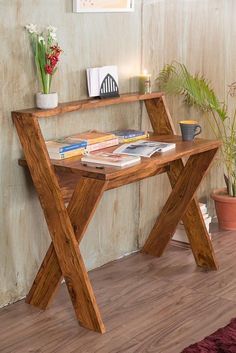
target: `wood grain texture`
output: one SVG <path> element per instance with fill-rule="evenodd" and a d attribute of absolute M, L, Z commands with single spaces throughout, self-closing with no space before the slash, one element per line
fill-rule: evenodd
<path fill-rule="evenodd" d="M 209 235 L 199 206 L 199 203 L 194 200 L 192 200 L 187 210 L 182 218 L 187 236 L 196 262 L 199 267 L 217 269 L 218 265 Z M 179 160 L 174 162 L 168 172 L 169 180 L 173 188 L 176 183 L 183 168 L 183 161 Z"/>
<path fill-rule="evenodd" d="M 77 241 L 80 243 L 88 225 L 91 219 L 106 187 L 106 183 L 98 180 L 80 178 L 75 188 L 71 199 L 67 209 L 70 220 L 74 230 Z M 58 287 L 62 279 L 62 274 L 52 242 L 36 276 L 32 286 L 26 298 L 26 302 L 45 310 L 48 307 L 56 293 Z"/>
<path fill-rule="evenodd" d="M 60 102 L 81 100 L 87 98 L 87 90 L 85 68 L 117 63 L 119 72 L 119 87 L 121 93 L 137 91 L 137 84 L 130 79 L 140 71 L 141 26 L 140 28 L 141 5 L 138 0 L 134 13 L 130 14 L 92 14 L 77 15 L 72 12 L 72 1 L 51 0 L 49 9 L 47 0 L 33 1 L 18 0 L 13 2 L 0 1 L 0 29 L 1 45 L 0 60 L 1 64 L 0 79 L 2 89 L 0 96 L 0 207 L 0 274 L 0 307 L 23 297 L 27 293 L 41 263 L 50 243 L 50 238 L 40 205 L 28 174 L 25 170 L 17 165 L 17 160 L 23 155 L 16 130 L 12 122 L 10 111 L 32 107 L 35 103 L 35 94 L 40 88 L 37 81 L 33 57 L 29 39 L 24 27 L 29 22 L 38 24 L 39 30 L 50 24 L 58 28 L 58 41 L 64 52 L 52 83 L 52 90 L 58 92 Z M 138 186 L 134 184 L 124 188 L 118 193 L 114 191 L 106 194 L 97 210 L 81 244 L 81 251 L 88 269 L 94 268 L 134 250 L 137 249 L 137 237 L 138 225 L 133 222 L 138 213 Z M 136 102 L 129 104 L 114 105 L 112 109 L 100 107 L 91 114 L 90 110 L 71 113 L 69 119 L 66 113 L 61 119 L 40 119 L 40 124 L 46 139 L 59 138 L 73 133 L 96 129 L 106 131 L 130 127 L 139 129 L 140 107 Z M 108 208 L 110 204 L 114 205 L 105 216 L 101 208 Z M 117 206 L 123 204 L 123 210 L 113 214 Z M 116 27 L 116 39 L 108 34 L 113 32 Z M 13 48 L 19 55 L 13 55 Z"/>
<path fill-rule="evenodd" d="M 153 131 L 157 134 L 168 135 L 172 134 L 176 134 L 174 126 L 166 102 L 165 97 L 161 97 L 163 98 L 157 98 L 149 101 L 145 101 L 145 103 L 147 111 L 152 127 Z M 158 117 L 163 117 L 161 118 L 156 118 Z"/>
<path fill-rule="evenodd" d="M 94 167 L 90 167 L 81 163 L 81 156 L 78 156 L 62 160 L 52 160 L 51 162 L 59 176 L 62 180 L 64 175 L 69 174 L 91 178 L 102 180 L 117 180 L 121 179 L 125 182 L 125 178 L 135 180 L 135 176 L 141 179 L 152 175 L 156 169 L 156 172 L 165 165 L 177 159 L 186 157 L 218 147 L 222 144 L 217 140 L 196 139 L 193 141 L 187 142 L 182 140 L 180 136 L 176 136 L 172 135 L 151 135 L 149 140 L 163 142 L 175 143 L 176 147 L 173 149 L 164 153 L 156 153 L 150 158 L 141 158 L 141 162 L 133 166 L 126 168 L 118 168 L 106 167 L 99 169 Z M 106 148 L 106 151 L 112 152 L 117 146 Z M 20 165 L 27 166 L 26 160 L 20 160 Z M 157 120 L 161 120 L 161 116 L 157 115 Z M 68 183 L 67 178 L 65 183 Z"/>
<path fill-rule="evenodd" d="M 214 149 L 209 151 L 200 153 L 189 158 L 184 169 L 181 172 L 166 203 L 163 208 L 142 250 L 144 252 L 156 256 L 161 256 L 170 239 L 171 239 L 182 216 L 188 209 L 188 207 L 195 194 L 197 189 L 208 169 L 218 149 Z M 215 263 L 206 264 L 210 267 L 216 266 Z M 191 217 L 196 217 L 197 213 Z M 213 252 L 213 248 L 209 249 Z"/>
<path fill-rule="evenodd" d="M 139 174 L 137 176 L 136 171 L 131 174 L 127 179 L 126 175 L 125 177 L 119 177 L 117 180 L 111 181 L 107 184 L 106 189 L 107 190 L 115 189 L 115 188 L 141 180 L 147 177 L 147 172 L 149 176 L 164 173 L 167 171 L 168 167 L 164 167 L 162 168 L 158 167 L 155 165 L 151 166 L 146 170 L 142 171 L 140 169 Z M 78 175 L 74 174 L 57 171 L 57 175 L 59 178 L 59 182 L 61 189 L 64 201 L 69 202 L 73 193 L 78 179 Z M 25 163 L 21 163 L 24 165 L 23 166 L 27 167 Z"/>
<path fill-rule="evenodd" d="M 36 115 L 23 111 L 21 112 L 13 112 L 12 116 L 25 154 L 25 158 L 38 194 L 52 240 L 51 244 L 40 268 L 27 298 L 27 302 L 45 309 L 53 298 L 63 275 L 78 319 L 82 326 L 103 333 L 105 330 L 95 298 L 77 243 L 80 242 L 102 195 L 105 190 L 109 180 L 113 183 L 110 189 L 149 177 L 163 171 L 184 156 L 189 156 L 187 164 L 182 170 L 165 205 L 144 246 L 143 251 L 155 255 L 161 255 L 174 232 L 179 221 L 186 211 L 220 144 L 216 141 L 200 140 L 188 142 L 183 141 L 172 133 L 166 137 L 168 142 L 175 142 L 175 148 L 165 153 L 149 158 L 143 158 L 140 163 L 132 167 L 123 169 L 103 168 L 98 170 L 81 164 L 80 157 L 74 157 L 71 165 L 71 159 L 60 161 L 59 166 L 57 161 L 50 160 L 42 133 Z M 79 180 L 71 199 L 67 211 L 63 202 L 63 195 L 54 169 L 59 170 L 62 163 L 62 172 L 76 174 Z M 159 112 L 154 107 L 150 119 L 154 126 L 156 120 L 161 120 L 164 132 L 172 125 L 166 109 Z M 159 136 L 153 135 L 152 140 L 158 140 Z M 86 177 L 82 176 L 84 172 L 89 173 Z M 59 176 L 63 181 L 63 173 Z"/>
<path fill-rule="evenodd" d="M 232 18 L 236 10 L 236 5 L 235 1 L 208 0 L 202 1 L 172 0 L 160 1 L 144 0 L 143 4 L 142 21 L 143 36 L 142 57 L 142 69 L 147 68 L 152 77 L 153 89 L 157 88 L 155 79 L 164 65 L 176 60 L 185 64 L 192 73 L 201 73 L 210 80 L 219 97 L 223 100 L 227 93 L 229 84 L 235 81 L 236 63 L 232 59 L 235 55 L 235 47 L 230 44 L 234 41 L 236 30 L 236 25 Z M 149 233 L 155 221 L 156 214 L 160 211 L 170 190 L 168 178 L 162 177 L 142 182 L 140 190 L 140 234 L 139 239 L 141 246 L 145 240 L 145 234 Z M 167 97 L 168 104 L 174 124 L 175 130 L 180 133 L 178 120 L 189 119 L 198 120 L 203 128 L 201 137 L 210 138 L 214 137 L 207 121 L 206 116 L 193 109 L 186 108 L 179 97 Z M 210 190 L 224 185 L 222 164 L 218 161 L 213 164 L 211 172 L 205 178 L 198 191 L 198 198 L 207 204 L 209 212 L 213 217 L 215 213 L 213 202 L 210 197 Z M 144 111 L 142 115 L 142 128 L 149 128 L 149 123 Z M 151 208 L 149 195 L 154 195 L 158 192 L 158 202 L 153 200 Z M 235 107 L 235 97 L 228 100 L 230 111 Z"/>
<path fill-rule="evenodd" d="M 71 1 L 50 0 L 50 9 L 47 1 L 19 0 L 14 2 L 0 1 L 0 27 L 1 45 L 0 60 L 1 64 L 0 79 L 2 86 L 0 101 L 0 225 L 1 236 L 0 241 L 0 306 L 21 298 L 25 295 L 48 247 L 50 239 L 38 201 L 27 173 L 17 166 L 17 161 L 22 155 L 17 135 L 10 116 L 10 111 L 34 106 L 34 95 L 38 90 L 30 44 L 23 27 L 27 22 L 38 23 L 40 28 L 50 23 L 58 27 L 58 40 L 64 51 L 58 71 L 53 80 L 53 90 L 59 92 L 59 102 L 74 101 L 87 97 L 86 78 L 84 72 L 86 67 L 107 65 L 115 61 L 119 70 L 119 84 L 121 93 L 137 91 L 137 85 L 133 84 L 131 78 L 146 68 L 152 73 L 152 82 L 164 64 L 175 59 L 185 63 L 194 72 L 201 72 L 209 78 L 222 99 L 228 88 L 227 85 L 235 80 L 236 65 L 234 44 L 236 29 L 235 15 L 236 9 L 236 2 L 232 0 L 223 1 L 219 0 L 171 0 L 159 1 L 147 0 L 143 1 L 143 11 L 141 15 L 141 1 L 135 1 L 135 11 L 131 14 L 89 14 L 77 15 L 72 13 Z M 81 249 L 87 268 L 94 268 L 136 249 L 138 242 L 142 242 L 153 226 L 157 214 L 163 205 L 170 190 L 168 178 L 164 175 L 158 177 L 142 181 L 140 192 L 136 183 L 105 194 L 81 244 Z M 127 105 L 115 105 L 110 109 L 99 108 L 92 115 L 90 110 L 72 114 L 69 120 L 66 114 L 60 119 L 39 119 L 44 134 L 47 140 L 94 128 L 106 131 L 131 127 L 137 129 L 141 127 L 141 111 L 138 103 Z M 224 182 L 221 168 L 217 162 L 200 187 L 198 195 L 207 201 L 210 213 L 213 214 L 213 205 L 209 197 L 209 189 L 222 186 Z M 178 120 L 185 118 L 199 119 L 203 127 L 203 137 L 210 137 L 205 118 L 192 110 L 185 110 L 179 100 L 167 99 L 176 129 Z M 229 104 L 231 108 L 235 105 L 235 99 L 230 97 Z M 109 209 L 108 215 L 103 215 L 102 208 Z M 142 128 L 148 127 L 143 118 Z M 12 55 L 12 48 L 20 54 Z M 116 28 L 116 41 L 112 34 Z M 139 224 L 132 221 L 139 218 Z M 141 37 L 141 17 L 143 20 Z M 99 235 L 94 239 L 95 231 Z"/>
<path fill-rule="evenodd" d="M 118 104 L 122 104 L 149 100 L 157 97 L 161 97 L 163 93 L 157 92 L 141 95 L 138 93 L 126 94 L 120 95 L 120 97 L 111 98 L 103 99 L 88 99 L 79 101 L 71 102 L 60 104 L 56 108 L 48 110 L 42 110 L 34 108 L 30 109 L 15 111 L 19 114 L 24 113 L 33 115 L 39 118 L 45 118 L 52 117 L 63 114 L 76 111 L 87 110 L 104 107 Z"/>
<path fill-rule="evenodd" d="M 187 211 L 182 218 L 190 243 L 197 265 L 203 267 L 215 269 L 218 267 L 210 239 L 205 225 L 203 219 L 197 199 L 193 198 L 189 204 L 189 207 L 185 210 Z M 159 133 L 163 130 L 171 135 L 175 134 L 175 129 L 164 97 L 162 97 L 154 101 L 145 102 L 147 110 L 154 132 Z M 184 163 L 180 159 L 172 163 L 170 170 L 168 171 L 168 175 L 172 188 L 174 188 L 184 168 Z M 190 180 L 192 181 L 192 176 L 190 176 Z M 156 119 L 158 115 L 160 118 Z"/>
<path fill-rule="evenodd" d="M 62 286 L 53 306 L 43 313 L 21 301 L 0 310 L 0 331 L 1 353 L 24 353 L 28 352 L 53 353 L 141 353 L 175 353 L 180 352 L 189 345 L 202 339 L 219 328 L 226 325 L 236 314 L 236 260 L 235 256 L 236 238 L 236 232 L 223 232 L 217 233 L 215 229 L 212 234 L 213 243 L 217 256 L 221 265 L 218 271 L 209 272 L 197 269 L 190 249 L 182 249 L 170 246 L 163 257 L 156 258 L 138 253 L 110 263 L 89 273 L 98 301 L 109 329 L 105 335 L 99 335 L 78 326 L 73 318 L 73 309 L 67 294 L 66 285 Z"/>
<path fill-rule="evenodd" d="M 46 220 L 60 268 L 66 283 L 76 315 L 81 325 L 87 328 L 100 332 L 105 332 L 105 328 L 100 315 L 94 295 L 80 252 L 70 219 L 62 198 L 59 185 L 52 166 L 50 162 L 45 143 L 36 117 L 30 117 L 13 113 L 13 117 L 24 152 L 31 174 Z M 44 272 L 41 269 L 40 275 L 44 276 Z M 71 208 L 72 214 L 74 205 L 72 202 Z M 45 273 L 45 280 L 49 274 Z"/>

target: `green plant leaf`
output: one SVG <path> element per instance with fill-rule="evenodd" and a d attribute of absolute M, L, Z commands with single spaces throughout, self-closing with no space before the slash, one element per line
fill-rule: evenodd
<path fill-rule="evenodd" d="M 175 95 L 183 95 L 185 103 L 191 106 L 194 106 L 203 111 L 208 111 L 215 110 L 218 114 L 223 123 L 227 117 L 227 113 L 225 105 L 221 104 L 210 85 L 203 76 L 195 75 L 190 74 L 185 65 L 178 63 L 173 63 L 164 66 L 157 78 L 157 80 L 160 90 L 163 90 L 165 93 Z"/>
<path fill-rule="evenodd" d="M 192 75 L 183 64 L 174 61 L 173 63 L 165 65 L 156 79 L 160 90 L 165 92 L 166 94 L 183 96 L 185 104 L 196 108 L 203 112 L 209 113 L 207 116 L 209 124 L 211 127 L 217 138 L 221 138 L 223 142 L 222 150 L 224 163 L 227 171 L 227 176 L 225 179 L 227 182 L 227 188 L 230 195 L 236 196 L 236 133 L 235 129 L 236 119 L 236 109 L 234 116 L 232 124 L 228 116 L 226 104 L 218 99 L 209 81 L 206 80 L 205 77 L 198 74 Z"/>

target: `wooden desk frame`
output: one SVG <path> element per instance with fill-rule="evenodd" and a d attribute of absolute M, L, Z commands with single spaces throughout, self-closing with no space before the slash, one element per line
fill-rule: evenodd
<path fill-rule="evenodd" d="M 146 108 L 155 134 L 162 135 L 174 135 L 175 131 L 163 95 L 157 92 L 147 95 L 129 94 L 105 100 L 90 100 L 61 104 L 53 110 L 41 110 L 33 109 L 13 112 L 12 116 L 21 142 L 28 167 L 30 171 L 46 220 L 52 241 L 25 301 L 42 309 L 46 309 L 55 295 L 62 278 L 64 277 L 78 321 L 84 327 L 104 334 L 105 329 L 89 278 L 78 246 L 103 194 L 107 190 L 152 176 L 166 171 L 172 187 L 172 191 L 145 244 L 142 251 L 155 256 L 161 256 L 167 244 L 171 238 L 180 219 L 182 219 L 188 236 L 195 260 L 198 266 L 213 270 L 218 269 L 213 249 L 198 204 L 194 196 L 197 189 L 220 145 L 218 141 L 214 141 L 204 149 L 189 154 L 189 158 L 185 167 L 180 156 L 162 166 L 151 165 L 144 169 L 140 168 L 136 173 L 129 175 L 126 167 L 115 179 L 103 180 L 85 173 L 75 174 L 77 178 L 76 185 L 71 191 L 71 195 L 67 208 L 65 204 L 65 198 L 58 181 L 57 168 L 49 158 L 38 120 L 42 117 L 47 118 L 72 111 L 91 109 L 115 104 L 145 101 Z M 65 176 L 68 172 L 65 167 Z"/>

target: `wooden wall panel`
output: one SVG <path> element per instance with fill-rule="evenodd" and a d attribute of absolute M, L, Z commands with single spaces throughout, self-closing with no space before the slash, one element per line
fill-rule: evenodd
<path fill-rule="evenodd" d="M 202 72 L 211 79 L 219 94 L 224 94 L 226 84 L 235 81 L 236 66 L 234 45 L 236 37 L 236 25 L 234 19 L 236 5 L 234 0 L 135 0 L 135 13 L 72 14 L 72 1 L 44 0 L 18 0 L 13 2 L 0 0 L 0 37 L 1 41 L 0 60 L 1 65 L 0 76 L 1 87 L 0 106 L 0 264 L 0 306 L 24 296 L 31 282 L 49 243 L 49 237 L 39 204 L 30 179 L 27 173 L 17 165 L 17 160 L 21 155 L 21 149 L 10 115 L 11 110 L 34 106 L 34 94 L 38 89 L 28 37 L 22 26 L 28 23 L 36 23 L 43 26 L 50 24 L 58 26 L 58 39 L 64 51 L 58 72 L 53 80 L 53 89 L 58 91 L 61 102 L 86 97 L 85 67 L 117 63 L 119 70 L 120 89 L 122 93 L 136 90 L 137 86 L 130 78 L 146 67 L 155 77 L 164 64 L 174 59 L 186 63 L 191 70 Z M 163 175 L 140 183 L 106 192 L 81 244 L 88 268 L 93 268 L 136 249 L 142 244 L 170 190 L 168 179 Z M 149 126 L 145 113 L 141 112 L 139 104 L 134 104 L 78 113 L 73 113 L 68 117 L 41 120 L 41 125 L 46 138 L 60 137 L 74 132 L 94 128 L 106 130 L 131 126 L 135 128 Z M 201 118 L 195 111 L 184 109 L 178 99 L 169 99 L 170 109 L 177 127 L 177 121 L 188 116 Z M 200 196 L 208 197 L 210 188 L 222 184 L 221 168 L 215 166 L 200 190 Z M 204 135 L 208 136 L 209 132 L 203 118 L 201 122 L 204 128 Z"/>
<path fill-rule="evenodd" d="M 87 96 L 85 68 L 110 64 L 118 64 L 120 89 L 121 93 L 137 90 L 130 78 L 140 71 L 141 31 L 141 5 L 137 0 L 135 13 L 77 14 L 72 13 L 72 1 L 44 0 L 35 1 L 31 0 L 0 1 L 0 37 L 1 41 L 0 60 L 1 64 L 0 77 L 1 86 L 0 109 L 0 274 L 0 307 L 25 295 L 44 255 L 49 242 L 49 236 L 41 210 L 29 176 L 16 162 L 21 155 L 21 148 L 10 115 L 12 110 L 34 106 L 34 95 L 38 89 L 28 35 L 22 26 L 28 23 L 35 23 L 41 26 L 53 25 L 58 28 L 59 43 L 64 50 L 58 71 L 53 80 L 53 90 L 57 91 L 61 102 L 71 100 L 82 99 Z M 105 194 L 88 230 L 81 246 L 88 268 L 96 267 L 136 249 L 138 227 L 136 222 L 138 211 L 138 184 L 110 191 Z M 93 128 L 105 130 L 129 127 L 138 128 L 140 121 L 140 104 L 132 104 L 74 114 L 60 118 L 46 119 L 40 122 L 46 138 L 60 137 L 69 134 Z"/>
<path fill-rule="evenodd" d="M 236 24 L 233 17 L 236 11 L 236 3 L 232 0 L 159 0 L 144 0 L 143 5 L 142 22 L 142 66 L 150 71 L 154 79 L 164 64 L 170 63 L 174 60 L 184 63 L 193 72 L 201 72 L 211 81 L 218 95 L 223 99 L 227 91 L 227 85 L 236 80 L 236 63 L 234 59 L 236 53 L 234 44 L 236 37 Z M 140 245 L 142 245 L 155 220 L 155 218 L 168 194 L 169 184 L 167 178 L 162 177 L 142 182 L 140 192 L 141 203 L 140 218 Z M 178 121 L 190 117 L 201 122 L 203 128 L 202 136 L 212 136 L 204 116 L 192 109 L 185 109 L 179 99 L 172 98 L 168 100 L 170 110 L 178 133 L 179 132 Z M 213 205 L 209 197 L 210 191 L 213 187 L 220 187 L 224 185 L 223 180 L 222 166 L 216 163 L 199 190 L 199 197 L 207 201 L 211 214 L 214 213 Z M 144 113 L 142 121 L 143 127 L 148 124 Z M 153 201 L 153 195 L 159 195 L 160 201 Z M 235 98 L 229 102 L 231 108 L 235 103 Z"/>

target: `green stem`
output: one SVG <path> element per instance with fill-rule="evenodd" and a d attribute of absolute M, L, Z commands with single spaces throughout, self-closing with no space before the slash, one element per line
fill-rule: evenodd
<path fill-rule="evenodd" d="M 221 131 L 221 129 L 218 123 L 218 121 L 216 117 L 213 109 L 211 109 L 211 112 L 214 120 L 217 127 L 218 133 L 221 139 L 224 140 L 224 136 Z M 224 124 L 221 119 L 220 120 L 222 123 L 225 136 L 226 136 L 226 133 Z"/>
<path fill-rule="evenodd" d="M 42 85 L 43 94 L 44 93 L 46 93 L 46 84 L 44 71 L 44 67 L 42 67 L 39 63 L 40 67 L 40 74 Z"/>
<path fill-rule="evenodd" d="M 45 75 L 46 78 L 45 93 L 48 94 L 50 93 L 50 83 L 51 79 L 50 81 L 50 75 L 48 74 Z"/>
<path fill-rule="evenodd" d="M 210 126 L 210 127 L 212 130 L 214 134 L 217 139 L 219 138 L 219 133 L 218 135 L 212 123 L 211 122 L 211 121 L 208 113 L 207 115 L 208 122 Z"/>
<path fill-rule="evenodd" d="M 232 131 L 234 131 L 235 124 L 236 120 L 236 110 L 235 108 L 233 119 L 232 127 Z"/>

